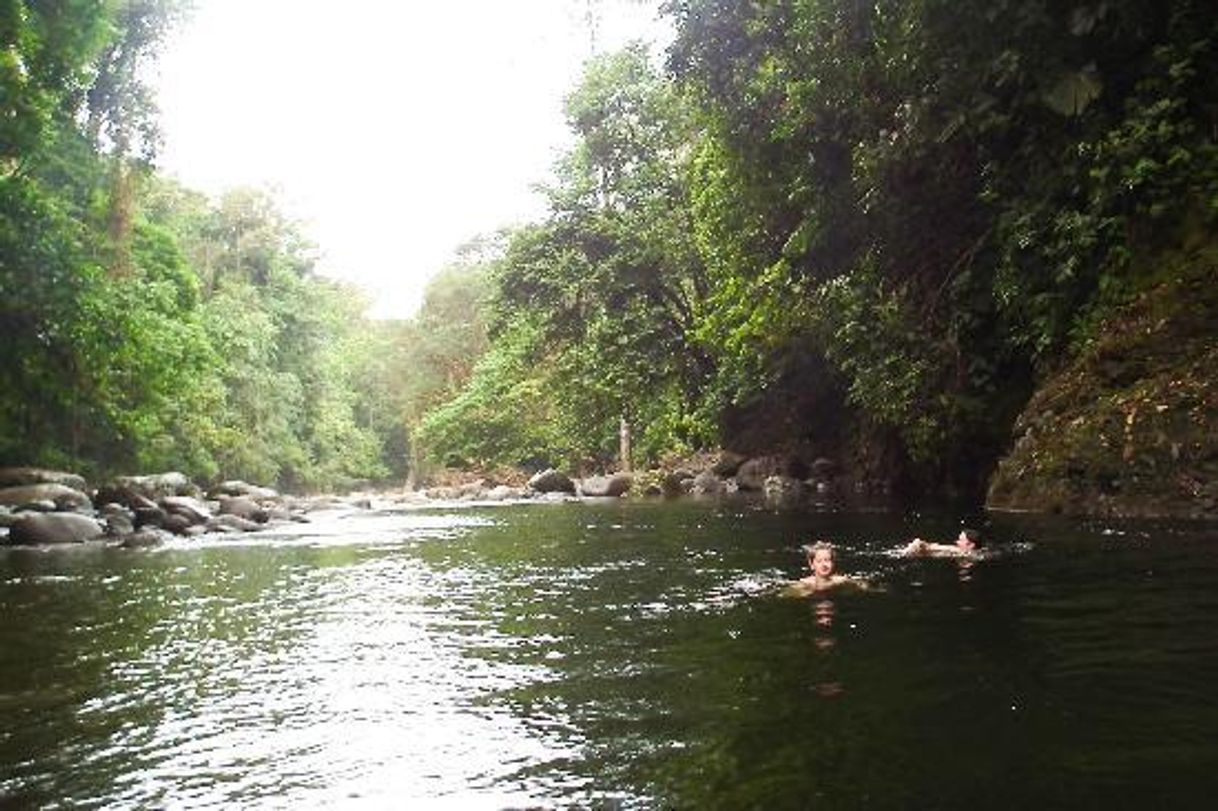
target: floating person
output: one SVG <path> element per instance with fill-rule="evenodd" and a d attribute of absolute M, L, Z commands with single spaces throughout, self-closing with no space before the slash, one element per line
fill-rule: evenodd
<path fill-rule="evenodd" d="M 862 589 L 868 588 L 866 581 L 837 573 L 834 547 L 824 540 L 803 547 L 811 574 L 790 584 L 783 592 L 788 596 L 805 596 L 844 586 Z"/>
<path fill-rule="evenodd" d="M 901 550 L 900 554 L 904 556 L 917 557 L 948 557 L 974 559 L 981 555 L 982 539 L 980 534 L 976 529 L 964 528 L 960 532 L 953 544 L 948 544 L 929 542 L 919 538 L 915 538 Z"/>

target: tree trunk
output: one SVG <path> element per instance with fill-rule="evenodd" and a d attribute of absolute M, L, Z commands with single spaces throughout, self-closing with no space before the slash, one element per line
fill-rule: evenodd
<path fill-rule="evenodd" d="M 631 457 L 632 453 L 631 444 L 631 427 L 625 415 L 622 415 L 620 419 L 619 435 L 620 443 L 620 470 L 627 473 L 632 471 Z"/>

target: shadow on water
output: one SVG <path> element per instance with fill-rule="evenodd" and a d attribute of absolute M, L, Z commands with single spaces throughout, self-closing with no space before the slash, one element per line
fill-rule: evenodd
<path fill-rule="evenodd" d="M 1166 805 L 1191 808 L 1207 801 L 1218 756 L 1211 742 L 1218 714 L 1209 692 L 1218 670 L 1215 528 L 1175 523 L 1084 523 L 1011 515 L 975 517 L 997 554 L 977 563 L 893 558 L 890 551 L 912 536 L 950 539 L 962 521 L 955 515 L 776 511 L 751 503 L 544 504 L 379 515 L 298 530 L 295 536 L 133 553 L 106 549 L 0 551 L 0 795 L 25 804 L 230 807 L 421 802 L 459 807 L 960 808 Z M 803 575 L 799 545 L 815 537 L 835 542 L 840 570 L 866 576 L 879 588 L 799 599 L 780 596 L 781 583 Z"/>

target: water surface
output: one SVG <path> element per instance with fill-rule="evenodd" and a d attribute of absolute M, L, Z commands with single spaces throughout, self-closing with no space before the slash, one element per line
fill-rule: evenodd
<path fill-rule="evenodd" d="M 1209 807 L 1218 779 L 1218 631 L 1218 533 L 1202 525 L 1078 523 L 992 517 L 986 535 L 1004 553 L 968 568 L 945 560 L 899 560 L 885 553 L 912 534 L 949 538 L 960 522 L 952 516 L 818 513 L 694 503 L 532 505 L 358 514 L 240 540 L 187 541 L 160 549 L 0 549 L 0 796 L 17 805 L 113 808 L 457 807 L 730 808 L 1007 808 L 1093 806 Z M 880 590 L 809 599 L 780 598 L 777 584 L 802 573 L 798 544 L 821 535 L 836 540 L 842 569 L 868 575 Z"/>

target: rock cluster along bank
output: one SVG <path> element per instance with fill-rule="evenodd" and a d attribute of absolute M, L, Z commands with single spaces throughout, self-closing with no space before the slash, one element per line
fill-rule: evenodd
<path fill-rule="evenodd" d="M 739 493 L 760 495 L 773 502 L 790 503 L 830 496 L 837 491 L 834 462 L 822 458 L 808 465 L 794 457 L 777 455 L 749 458 L 725 452 L 671 467 L 640 472 L 600 474 L 577 479 L 552 468 L 535 473 L 524 485 L 514 486 L 486 478 L 399 494 L 359 495 L 342 500 L 328 499 L 301 500 L 284 496 L 274 490 L 240 481 L 226 481 L 206 491 L 179 472 L 117 477 L 94 489 L 74 473 L 28 467 L 0 468 L 0 543 L 11 545 L 71 544 L 106 539 L 126 548 L 156 545 L 171 535 L 192 537 L 208 533 L 249 533 L 277 524 L 308 521 L 306 513 L 316 507 L 348 506 L 370 510 L 375 504 L 421 506 L 438 502 L 491 502 L 665 496 L 720 497 Z"/>
<path fill-rule="evenodd" d="M 94 490 L 77 474 L 29 467 L 0 468 L 0 540 L 9 545 L 71 544 L 107 538 L 127 547 L 156 545 L 169 535 L 196 536 L 205 533 L 254 532 L 276 523 L 306 521 L 303 507 L 273 490 L 239 481 L 222 482 L 207 493 L 181 473 L 117 477 Z"/>
<path fill-rule="evenodd" d="M 805 500 L 812 501 L 839 495 L 842 488 L 835 463 L 827 458 L 819 458 L 809 464 L 791 455 L 765 455 L 752 458 L 726 451 L 689 460 L 667 467 L 632 473 L 601 474 L 575 479 L 555 469 L 548 469 L 535 473 L 524 486 L 510 486 L 485 477 L 459 484 L 423 488 L 418 497 L 440 501 L 496 501 L 544 498 L 617 498 L 628 495 L 637 496 L 675 497 L 680 496 L 711 497 L 753 494 L 774 502 L 791 503 Z"/>

